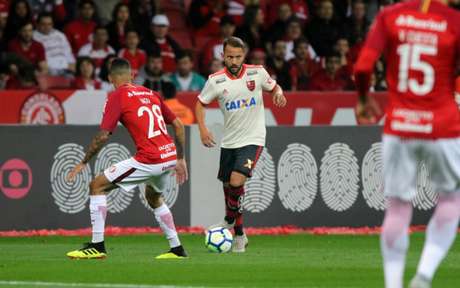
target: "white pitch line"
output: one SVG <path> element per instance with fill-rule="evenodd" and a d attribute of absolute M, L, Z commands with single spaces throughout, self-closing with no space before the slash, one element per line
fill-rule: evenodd
<path fill-rule="evenodd" d="M 200 286 L 186 286 L 164 285 L 157 285 L 135 284 L 129 284 L 95 283 L 76 283 L 54 282 L 32 281 L 6 281 L 0 280 L 0 286 L 7 285 L 5 286 L 39 287 L 83 287 L 106 288 L 180 288 L 197 288 Z"/>

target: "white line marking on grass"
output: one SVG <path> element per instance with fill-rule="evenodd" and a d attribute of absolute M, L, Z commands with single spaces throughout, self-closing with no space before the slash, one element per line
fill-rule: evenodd
<path fill-rule="evenodd" d="M 76 283 L 54 282 L 32 281 L 4 281 L 0 280 L 0 286 L 6 285 L 7 286 L 37 287 L 83 287 L 106 288 L 174 288 L 178 287 L 185 288 L 192 288 L 204 287 L 202 286 L 187 286 L 165 285 L 157 285 L 135 284 L 127 284 L 105 283 Z"/>

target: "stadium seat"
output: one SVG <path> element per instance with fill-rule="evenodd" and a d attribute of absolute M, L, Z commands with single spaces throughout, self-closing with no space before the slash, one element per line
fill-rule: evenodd
<path fill-rule="evenodd" d="M 194 48 L 198 51 L 202 51 L 202 50 L 207 43 L 212 39 L 215 37 L 204 36 L 204 35 L 195 34 L 194 38 Z"/>
<path fill-rule="evenodd" d="M 176 0 L 161 0 L 160 3 L 161 9 L 164 11 L 173 10 L 184 11 L 183 8 L 182 1 Z"/>
<path fill-rule="evenodd" d="M 170 29 L 173 30 L 187 30 L 186 16 L 183 11 L 173 10 L 166 10 L 165 13 L 168 16 L 170 24 Z"/>
<path fill-rule="evenodd" d="M 41 89 L 66 89 L 71 88 L 72 82 L 72 80 L 68 78 L 61 76 L 41 76 L 37 77 L 37 80 Z"/>
<path fill-rule="evenodd" d="M 171 31 L 170 32 L 171 37 L 172 36 L 174 40 L 176 40 L 181 47 L 185 49 L 192 49 L 193 45 L 192 44 L 191 37 L 191 33 L 190 33 L 186 30 L 173 30 Z"/>

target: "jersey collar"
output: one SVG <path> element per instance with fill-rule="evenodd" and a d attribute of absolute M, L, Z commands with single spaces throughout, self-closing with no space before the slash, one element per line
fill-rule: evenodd
<path fill-rule="evenodd" d="M 246 64 L 243 64 L 241 69 L 240 72 L 236 78 L 230 71 L 228 71 L 227 67 L 224 67 L 224 70 L 227 76 L 228 77 L 232 80 L 241 79 L 245 73 L 246 71 Z"/>

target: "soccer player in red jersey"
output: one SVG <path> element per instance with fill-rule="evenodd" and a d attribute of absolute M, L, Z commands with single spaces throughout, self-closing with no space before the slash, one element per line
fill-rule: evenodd
<path fill-rule="evenodd" d="M 106 252 L 104 242 L 104 230 L 107 211 L 106 195 L 110 190 L 119 187 L 126 191 L 130 191 L 142 182 L 146 184 L 145 196 L 149 204 L 154 210 L 155 217 L 169 242 L 171 249 L 166 253 L 159 255 L 157 259 L 183 258 L 187 256 L 178 237 L 171 212 L 163 200 L 162 193 L 170 175 L 175 170 L 178 184 L 183 184 L 188 178 L 186 163 L 184 156 L 185 137 L 183 124 L 167 107 L 163 102 L 159 94 L 144 87 L 131 84 L 131 70 L 128 60 L 117 58 L 111 62 L 109 79 L 116 89 L 109 94 L 99 132 L 93 139 L 83 160 L 71 170 L 68 177 L 71 182 L 108 140 L 119 121 L 126 127 L 136 146 L 137 151 L 135 155 L 108 168 L 90 183 L 90 210 L 92 226 L 92 241 L 81 249 L 69 252 L 67 256 L 71 258 L 84 259 L 106 258 Z M 168 134 L 165 124 L 171 124 L 175 131 L 175 144 Z"/>
<path fill-rule="evenodd" d="M 386 58 L 388 90 L 389 97 L 383 135 L 383 162 L 384 192 L 388 202 L 381 235 L 381 244 L 384 266 L 385 284 L 387 288 L 402 288 L 406 252 L 409 245 L 408 229 L 412 215 L 412 201 L 416 194 L 417 169 L 423 164 L 430 171 L 433 188 L 439 193 L 439 199 L 426 231 L 426 240 L 416 274 L 410 284 L 411 288 L 431 287 L 431 280 L 455 239 L 460 215 L 460 113 L 454 98 L 455 74 L 460 54 L 460 14 L 446 5 L 448 1 L 434 0 L 409 0 L 387 7 L 378 14 L 370 31 L 355 67 L 355 78 L 359 94 L 359 101 L 356 109 L 358 120 L 367 123 L 375 123 L 378 107 L 367 95 L 370 77 L 375 63 L 382 52 Z"/>

